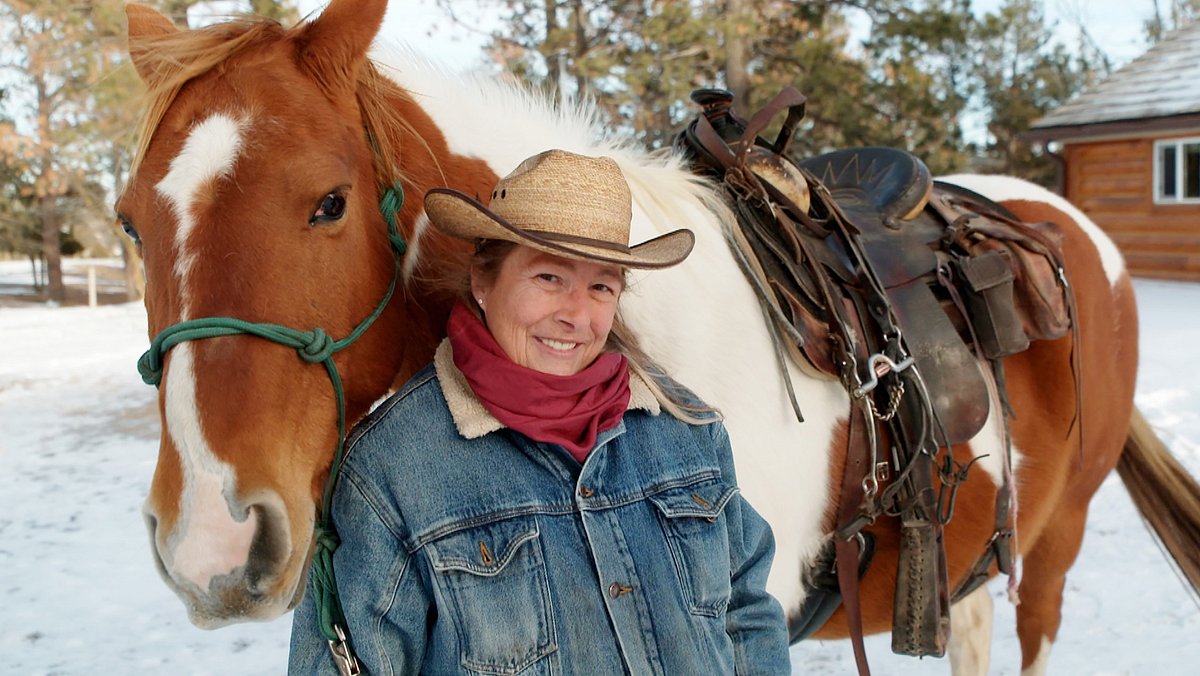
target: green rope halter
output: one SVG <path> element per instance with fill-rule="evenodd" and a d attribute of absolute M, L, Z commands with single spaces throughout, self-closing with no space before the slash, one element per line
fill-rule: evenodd
<path fill-rule="evenodd" d="M 314 587 L 317 594 L 318 623 L 322 634 L 331 642 L 345 641 L 345 633 L 338 630 L 346 625 L 338 597 L 333 568 L 333 554 L 341 542 L 332 523 L 332 501 L 344 452 L 346 436 L 346 411 L 343 384 L 333 356 L 359 339 L 382 313 L 394 294 L 401 272 L 400 260 L 408 246 L 399 231 L 396 215 L 405 200 L 400 181 L 385 189 L 380 201 L 380 210 L 388 225 L 388 239 L 395 255 L 394 274 L 386 293 L 374 310 L 343 339 L 334 341 L 322 328 L 303 331 L 271 323 L 257 323 L 229 317 L 211 317 L 188 320 L 171 325 L 156 336 L 147 351 L 139 358 L 137 366 L 144 383 L 158 387 L 161 381 L 165 355 L 170 349 L 183 342 L 223 336 L 246 334 L 256 336 L 294 349 L 305 362 L 323 364 L 331 381 L 338 410 L 338 438 L 330 473 L 323 490 L 322 507 L 315 526 L 313 568 Z"/>

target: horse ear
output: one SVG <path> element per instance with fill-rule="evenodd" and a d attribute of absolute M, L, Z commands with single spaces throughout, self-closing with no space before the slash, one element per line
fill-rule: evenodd
<path fill-rule="evenodd" d="M 166 17 L 151 7 L 131 3 L 126 6 L 126 13 L 128 25 L 129 51 L 130 57 L 140 78 L 147 84 L 151 84 L 159 75 L 158 70 L 162 65 L 160 60 L 149 58 L 151 51 L 145 44 L 146 39 L 172 34 L 181 30 Z"/>
<path fill-rule="evenodd" d="M 319 17 L 303 28 L 298 42 L 302 59 L 314 73 L 319 81 L 334 85 L 353 87 L 358 75 L 358 69 L 365 60 L 371 44 L 379 30 L 387 7 L 387 0 L 333 0 Z"/>

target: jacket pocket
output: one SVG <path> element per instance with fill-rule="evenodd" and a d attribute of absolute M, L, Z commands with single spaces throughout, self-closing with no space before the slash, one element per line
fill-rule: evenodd
<path fill-rule="evenodd" d="M 723 513 L 727 504 L 738 492 L 738 488 L 718 481 L 665 490 L 648 498 L 659 512 L 678 579 L 691 612 L 716 618 L 724 612 L 731 594 L 731 577 L 728 531 Z"/>
<path fill-rule="evenodd" d="M 461 665 L 468 670 L 485 674 L 519 674 L 557 650 L 547 575 L 536 519 L 529 517 L 500 521 L 454 533 L 426 545 L 435 581 L 451 608 L 461 648 Z M 528 673 L 543 673 L 535 668 Z"/>

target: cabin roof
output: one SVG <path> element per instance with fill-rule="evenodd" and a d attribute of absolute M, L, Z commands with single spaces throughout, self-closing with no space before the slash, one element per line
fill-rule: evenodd
<path fill-rule="evenodd" d="M 1033 123 L 1030 129 L 1043 129 L 1165 117 L 1200 113 L 1200 21 L 1196 21 L 1169 34 L 1142 55 L 1116 71 L 1097 85 L 1084 91 Z"/>

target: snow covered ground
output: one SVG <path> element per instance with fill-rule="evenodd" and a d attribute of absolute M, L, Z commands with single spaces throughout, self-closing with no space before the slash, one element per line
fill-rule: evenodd
<path fill-rule="evenodd" d="M 290 618 L 208 632 L 193 628 L 153 568 L 140 513 L 155 463 L 158 429 L 154 390 L 140 382 L 133 364 L 148 342 L 143 308 L 135 304 L 95 308 L 0 307 L 0 655 L 0 674 L 278 674 L 285 669 Z M 1165 676 L 1197 673 L 1200 654 L 1200 610 L 1191 602 L 1144 528 L 1115 475 L 1095 498 L 1083 551 L 1067 582 L 1063 629 L 1049 665 L 1052 674 Z M 1138 281 L 1142 327 L 1142 360 L 1137 402 L 1173 450 L 1195 474 L 1200 474 L 1200 382 L 1186 350 L 1200 342 L 1200 285 Z M 851 674 L 855 672 L 848 642 L 808 642 L 792 648 L 795 674 Z M 868 639 L 868 652 L 876 674 L 948 674 L 947 661 L 892 656 L 887 635 Z M 994 583 L 997 610 L 992 674 L 1020 673 L 1013 610 Z M 28 263 L 0 261 L 0 285 L 28 278 Z"/>

